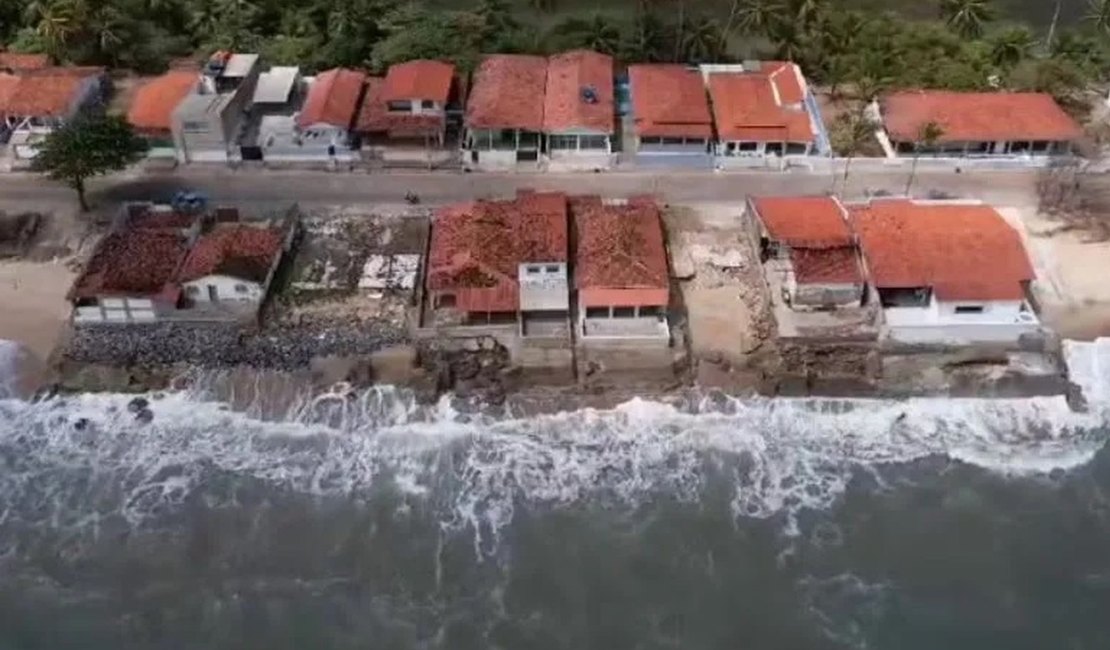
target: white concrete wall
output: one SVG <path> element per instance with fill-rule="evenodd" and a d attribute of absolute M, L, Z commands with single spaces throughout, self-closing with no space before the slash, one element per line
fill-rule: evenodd
<path fill-rule="evenodd" d="M 883 308 L 884 323 L 890 338 L 907 343 L 949 343 L 954 344 L 984 342 L 1006 342 L 1015 341 L 1023 334 L 1039 331 L 1039 321 L 1031 310 L 1022 310 L 1023 301 L 937 301 L 934 296 L 927 307 Z M 982 313 L 956 313 L 956 307 L 965 306 L 983 306 Z"/>
<path fill-rule="evenodd" d="M 197 304 L 213 302 L 210 298 L 209 287 L 215 287 L 217 301 L 240 302 L 260 302 L 264 294 L 263 287 L 257 283 L 233 277 L 220 275 L 210 275 L 185 283 L 184 288 L 187 296 Z"/>

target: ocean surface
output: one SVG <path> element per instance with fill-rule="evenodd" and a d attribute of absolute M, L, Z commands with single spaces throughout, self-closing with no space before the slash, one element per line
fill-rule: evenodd
<path fill-rule="evenodd" d="M 356 395 L 273 399 L 262 386 L 232 394 L 217 378 L 177 393 L 147 395 L 152 422 L 137 422 L 131 395 L 91 394 L 37 401 L 0 400 L 0 649 L 558 649 L 577 650 L 724 649 L 1073 650 L 1110 648 L 1110 341 L 1068 346 L 1069 365 L 1088 402 L 1087 413 L 1072 412 L 1061 398 L 978 400 L 733 399 L 714 394 L 667 403 L 634 400 L 609 411 L 584 410 L 556 415 L 491 417 L 450 403 L 418 409 L 406 394 L 385 387 Z"/>

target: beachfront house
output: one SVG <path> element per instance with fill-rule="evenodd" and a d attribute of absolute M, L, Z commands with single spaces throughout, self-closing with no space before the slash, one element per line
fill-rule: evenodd
<path fill-rule="evenodd" d="M 881 303 L 885 334 L 893 341 L 912 344 L 948 344 L 985 343 L 1016 344 L 1021 336 L 1039 331 L 1038 319 L 1028 294 L 1035 275 L 1020 236 L 993 207 L 974 202 L 948 201 L 917 201 L 905 199 L 874 199 L 870 202 L 848 205 L 851 222 L 858 237 L 868 275 Z"/>
<path fill-rule="evenodd" d="M 848 223 L 846 210 L 835 196 L 796 196 L 792 197 L 750 197 L 747 203 L 747 209 L 755 224 L 760 258 L 772 297 L 783 301 L 793 310 L 829 309 L 859 307 L 864 297 L 865 285 L 854 235 Z"/>
<path fill-rule="evenodd" d="M 162 322 L 251 323 L 257 316 L 283 255 L 292 248 L 297 226 L 297 213 L 291 210 L 283 216 L 263 221 L 241 221 L 236 209 L 222 209 L 208 214 L 166 205 L 141 203 L 125 205 L 109 234 L 102 239 L 69 293 L 75 325 Z"/>
<path fill-rule="evenodd" d="M 675 64 L 639 64 L 630 66 L 628 70 L 631 113 L 624 118 L 632 124 L 624 130 L 626 138 L 625 153 L 631 155 L 637 165 L 658 165 L 672 167 L 710 168 L 713 163 L 711 148 L 713 137 L 713 127 L 703 79 L 697 69 Z"/>

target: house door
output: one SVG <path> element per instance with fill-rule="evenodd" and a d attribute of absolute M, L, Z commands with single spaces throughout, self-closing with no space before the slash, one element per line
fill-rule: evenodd
<path fill-rule="evenodd" d="M 214 285 L 207 285 L 207 289 L 209 301 L 213 302 L 217 302 L 219 300 L 218 295 L 217 287 Z"/>

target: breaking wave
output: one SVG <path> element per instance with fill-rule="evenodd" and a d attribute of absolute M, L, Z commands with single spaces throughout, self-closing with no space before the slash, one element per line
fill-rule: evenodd
<path fill-rule="evenodd" d="M 590 409 L 527 417 L 495 417 L 455 409 L 447 398 L 432 407 L 417 406 L 409 393 L 381 386 L 352 396 L 335 394 L 289 402 L 287 416 L 279 421 L 260 420 L 257 405 L 234 409 L 197 390 L 145 396 L 150 404 L 136 405 L 128 394 L 86 394 L 33 402 L 0 400 L 0 526 L 14 523 L 93 530 L 106 519 L 121 517 L 135 526 L 181 506 L 208 478 L 220 472 L 262 481 L 284 489 L 319 495 L 360 495 L 385 484 L 409 498 L 433 501 L 446 530 L 473 530 L 478 551 L 488 550 L 521 503 L 558 506 L 586 499 L 608 499 L 631 505 L 661 494 L 680 499 L 696 499 L 711 476 L 728 478 L 735 517 L 791 516 L 806 508 L 827 508 L 842 494 L 856 471 L 938 455 L 1008 474 L 1037 474 L 1084 465 L 1104 445 L 1110 389 L 1110 341 L 1067 346 L 1068 362 L 1089 403 L 1087 412 L 1073 412 L 1062 397 L 1005 400 L 961 399 L 864 400 L 860 399 L 733 399 L 714 394 L 670 403 L 635 399 L 609 410 Z M 137 420 L 135 411 L 145 407 L 154 415 L 149 424 Z"/>

